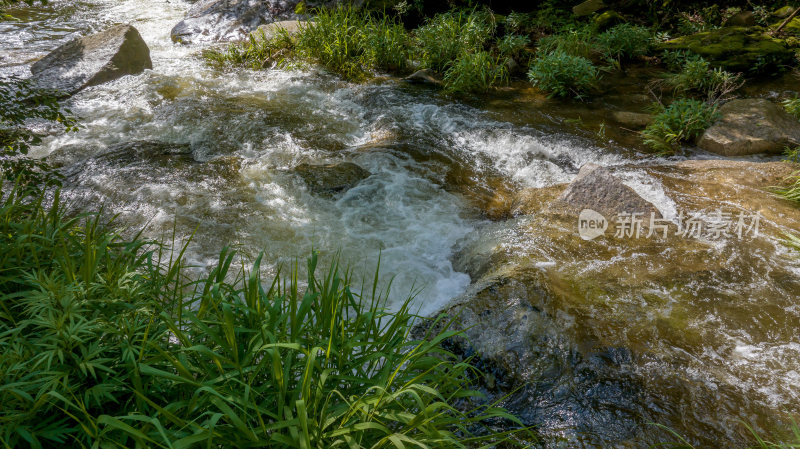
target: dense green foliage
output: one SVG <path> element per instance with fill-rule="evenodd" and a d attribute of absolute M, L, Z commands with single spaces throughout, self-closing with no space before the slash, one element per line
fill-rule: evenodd
<path fill-rule="evenodd" d="M 451 64 L 466 54 L 482 50 L 494 34 L 495 24 L 492 16 L 484 12 L 451 11 L 443 14 L 436 15 L 414 33 L 418 46 L 418 52 L 420 60 L 423 66 L 444 74 Z"/>
<path fill-rule="evenodd" d="M 251 36 L 248 42 L 242 45 L 232 45 L 225 52 L 211 51 L 204 55 L 211 62 L 220 66 L 229 63 L 258 69 L 300 61 L 314 62 L 347 79 L 356 80 L 363 79 L 373 70 L 383 70 L 398 73 L 407 73 L 411 59 L 417 60 L 420 68 L 428 68 L 443 75 L 443 83 L 447 92 L 454 93 L 482 92 L 507 81 L 506 62 L 508 58 L 519 57 L 528 41 L 526 36 L 512 36 L 500 42 L 501 46 L 489 52 L 489 45 L 496 26 L 492 14 L 482 11 L 454 11 L 434 16 L 412 34 L 406 31 L 402 25 L 386 16 L 376 18 L 372 15 L 349 8 L 337 7 L 332 9 L 320 9 L 313 22 L 304 25 L 294 36 L 282 30 L 271 35 Z"/>
<path fill-rule="evenodd" d="M 556 50 L 537 57 L 532 64 L 528 75 L 531 82 L 536 86 L 553 96 L 567 97 L 572 96 L 579 98 L 586 94 L 598 78 L 599 73 L 590 60 L 580 56 L 574 56 L 560 50 Z"/>
<path fill-rule="evenodd" d="M 664 57 L 670 66 L 675 67 L 676 72 L 668 74 L 663 82 L 677 95 L 693 95 L 703 97 L 709 102 L 714 103 L 728 99 L 733 92 L 740 88 L 743 83 L 742 76 L 719 68 L 714 68 L 702 57 L 679 52 L 667 52 Z"/>
<path fill-rule="evenodd" d="M 607 57 L 618 60 L 625 59 L 633 59 L 647 54 L 652 40 L 652 34 L 648 28 L 623 23 L 615 26 L 597 36 L 597 40 Z"/>
<path fill-rule="evenodd" d="M 492 86 L 504 83 L 508 76 L 508 71 L 502 59 L 494 57 L 485 51 L 473 53 L 465 53 L 453 62 L 445 74 L 443 81 L 445 86 L 445 90 L 451 92 L 485 92 Z"/>
<path fill-rule="evenodd" d="M 602 49 L 593 38 L 593 29 L 589 26 L 582 26 L 580 27 L 570 27 L 561 32 L 544 37 L 538 40 L 537 45 L 538 52 L 542 54 L 548 54 L 557 51 L 564 53 L 571 56 L 578 56 L 588 58 L 602 53 Z"/>
<path fill-rule="evenodd" d="M 335 262 L 323 277 L 317 275 L 317 255 L 308 260 L 308 281 L 303 287 L 296 268 L 265 285 L 260 275 L 260 257 L 249 270 L 233 268 L 233 252 L 222 251 L 219 262 L 203 280 L 188 280 L 180 256 L 138 239 L 126 240 L 103 225 L 97 214 L 67 219 L 57 193 L 50 207 L 41 196 L 31 198 L 14 189 L 0 205 L 0 404 L 0 445 L 4 447 L 236 447 L 325 448 L 475 447 L 505 439 L 508 434 L 487 428 L 488 421 L 513 423 L 517 420 L 493 406 L 469 406 L 478 394 L 470 390 L 474 377 L 473 368 L 440 348 L 439 342 L 455 333 L 446 331 L 415 342 L 409 335 L 414 318 L 407 303 L 393 314 L 382 309 L 384 293 L 375 288 L 360 295 Z"/>
<path fill-rule="evenodd" d="M 718 116 L 716 107 L 697 100 L 684 98 L 675 101 L 654 117 L 653 121 L 642 133 L 646 144 L 661 154 L 672 154 L 679 148 L 681 143 L 692 140 L 701 134 Z"/>

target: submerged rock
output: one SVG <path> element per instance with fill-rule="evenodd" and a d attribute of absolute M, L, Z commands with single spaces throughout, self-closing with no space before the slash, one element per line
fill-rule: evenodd
<path fill-rule="evenodd" d="M 47 157 L 47 162 L 56 168 L 71 166 L 69 171 L 82 170 L 79 163 L 89 158 L 97 160 L 112 160 L 121 165 L 126 162 L 146 160 L 151 161 L 167 157 L 189 157 L 192 153 L 191 145 L 187 143 L 175 143 L 147 140 L 149 141 L 135 141 L 116 144 L 105 148 L 101 147 L 87 148 L 86 144 L 66 145 L 52 151 Z"/>
<path fill-rule="evenodd" d="M 660 44 L 660 49 L 673 50 L 688 50 L 703 57 L 716 66 L 735 71 L 751 71 L 775 67 L 790 60 L 793 56 L 793 52 L 783 40 L 772 37 L 759 29 L 755 28 L 733 26 L 676 38 Z"/>
<path fill-rule="evenodd" d="M 56 89 L 66 94 L 71 95 L 87 87 L 105 83 L 129 74 L 137 74 L 152 68 L 149 49 L 137 30 L 132 25 L 116 25 L 104 31 L 70 41 L 57 48 L 31 66 L 31 72 L 36 83 L 43 88 Z"/>
<path fill-rule="evenodd" d="M 297 166 L 294 170 L 304 181 L 311 192 L 321 196 L 331 197 L 335 195 L 346 191 L 353 187 L 361 181 L 370 176 L 370 172 L 351 162 L 342 162 L 333 164 L 315 165 L 304 163 Z"/>
<path fill-rule="evenodd" d="M 780 106 L 766 99 L 737 99 L 729 102 L 720 107 L 721 118 L 703 133 L 698 142 L 699 147 L 708 151 L 727 156 L 741 156 L 762 153 L 779 153 L 788 145 L 800 144 L 800 121 L 789 114 Z"/>
<path fill-rule="evenodd" d="M 800 229 L 800 210 L 765 190 L 797 169 L 792 164 L 707 160 L 655 166 L 645 170 L 649 183 L 659 186 L 681 212 L 710 216 L 719 207 L 734 216 L 739 211 L 762 216 L 760 236 L 728 237 L 720 240 L 686 237 L 673 226 L 666 237 L 617 238 L 611 229 L 602 240 L 587 242 L 578 237 L 577 220 L 548 214 L 539 207 L 565 195 L 566 185 L 529 190 L 530 198 L 539 197 L 534 207 L 523 215 L 485 226 L 460 243 L 453 266 L 476 280 L 466 293 L 444 310 L 456 319 L 452 328 L 464 330 L 466 338 L 451 342 L 451 349 L 465 356 L 475 356 L 475 362 L 485 375 L 484 386 L 494 398 L 509 395 L 502 404 L 530 425 L 535 425 L 546 447 L 647 447 L 670 438 L 646 423 L 657 422 L 678 431 L 698 447 L 741 447 L 749 435 L 734 422 L 756 415 L 778 419 L 772 409 L 757 405 L 763 387 L 784 391 L 790 383 L 768 370 L 763 377 L 747 363 L 731 363 L 737 352 L 729 346 L 731 334 L 757 345 L 765 341 L 783 344 L 796 340 L 795 316 L 787 317 L 785 307 L 793 307 L 800 284 L 795 272 L 799 263 L 774 241 L 789 229 Z"/>
<path fill-rule="evenodd" d="M 626 185 L 606 168 L 595 164 L 589 163 L 582 167 L 577 177 L 572 181 L 558 198 L 549 206 L 547 210 L 577 215 L 584 209 L 591 209 L 607 216 L 617 215 L 623 213 L 641 213 L 645 216 L 649 216 L 651 211 L 660 216 L 656 207 L 644 199 L 631 188 Z"/>
<path fill-rule="evenodd" d="M 218 42 L 240 40 L 246 38 L 249 33 L 255 30 L 261 25 L 278 21 L 298 18 L 294 11 L 299 1 L 295 0 L 200 0 L 187 12 L 186 17 L 171 30 L 171 37 L 174 42 L 186 44 L 198 42 Z"/>
<path fill-rule="evenodd" d="M 634 129 L 643 129 L 653 121 L 653 116 L 650 114 L 641 113 L 626 111 L 613 111 L 611 114 L 613 119 L 621 125 Z"/>

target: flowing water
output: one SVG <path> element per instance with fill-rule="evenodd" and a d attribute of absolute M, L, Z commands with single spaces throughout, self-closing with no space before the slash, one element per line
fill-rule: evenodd
<path fill-rule="evenodd" d="M 765 426 L 780 425 L 789 413 L 800 412 L 800 352 L 797 268 L 774 241 L 763 243 L 766 253 L 752 256 L 732 245 L 724 253 L 732 260 L 744 260 L 748 268 L 734 273 L 706 273 L 680 285 L 648 284 L 646 295 L 624 288 L 638 255 L 629 253 L 610 263 L 597 263 L 577 249 L 547 250 L 560 242 L 549 231 L 533 229 L 524 239 L 497 231 L 474 202 L 474 191 L 491 192 L 497 182 L 510 188 L 545 187 L 570 181 L 583 163 L 620 166 L 626 182 L 668 216 L 675 216 L 677 205 L 648 174 L 634 151 L 617 146 L 599 146 L 590 138 L 566 134 L 563 126 L 551 125 L 547 112 L 519 109 L 511 103 L 459 103 L 430 90 L 386 78 L 360 85 L 347 83 L 314 69 L 222 72 L 202 64 L 198 48 L 172 44 L 168 34 L 190 5 L 179 0 L 93 0 L 88 2 L 54 1 L 47 6 L 14 11 L 20 22 L 0 22 L 0 74 L 25 75 L 31 63 L 70 38 L 123 22 L 135 25 L 150 48 L 154 69 L 82 91 L 68 101 L 82 128 L 76 133 L 49 136 L 34 153 L 63 165 L 67 174 L 64 196 L 78 205 L 101 205 L 124 225 L 158 238 L 196 234 L 187 257 L 200 270 L 213 264 L 220 249 L 228 244 L 248 259 L 263 251 L 273 270 L 280 264 L 307 256 L 313 248 L 329 256 L 337 251 L 357 271 L 373 271 L 380 254 L 383 280 L 393 279 L 395 303 L 415 291 L 415 305 L 425 314 L 435 313 L 475 281 L 460 266 L 457 251 L 492 234 L 513 251 L 539 254 L 548 268 L 558 260 L 561 278 L 560 296 L 553 303 L 555 332 L 575 343 L 546 349 L 568 359 L 576 341 L 600 334 L 619 353 L 646 353 L 629 372 L 613 371 L 621 377 L 576 386 L 616 392 L 607 409 L 639 411 L 649 419 L 618 413 L 616 427 L 595 421 L 592 440 L 566 439 L 563 445 L 646 447 L 632 439 L 629 426 L 646 426 L 647 421 L 668 422 L 699 443 L 721 438 L 719 447 L 732 447 L 738 418 Z M 316 197 L 291 170 L 301 163 L 355 162 L 372 174 L 353 188 L 334 198 Z M 542 426 L 544 435 L 561 434 L 547 431 L 581 419 L 553 422 L 542 415 L 547 408 L 531 397 L 528 408 L 514 406 L 530 423 Z M 602 291 L 581 285 L 581 277 L 604 285 Z M 684 403 L 700 390 L 707 393 L 697 405 Z M 579 417 L 585 410 L 570 406 L 569 412 Z M 669 257 L 660 263 L 681 264 Z"/>

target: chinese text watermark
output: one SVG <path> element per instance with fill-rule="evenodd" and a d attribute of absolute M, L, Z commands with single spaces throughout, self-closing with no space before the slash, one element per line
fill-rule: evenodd
<path fill-rule="evenodd" d="M 762 217 L 759 212 L 750 213 L 739 211 L 735 213 L 723 211 L 719 209 L 707 214 L 696 212 L 687 215 L 682 212 L 674 219 L 663 218 L 655 212 L 644 213 L 638 212 L 626 212 L 616 215 L 613 222 L 598 212 L 591 209 L 585 209 L 580 212 L 578 223 L 578 229 L 580 237 L 585 240 L 592 240 L 603 235 L 613 225 L 614 238 L 659 238 L 666 239 L 670 234 L 686 238 L 716 240 L 733 237 L 742 238 L 746 236 L 758 237 L 760 224 Z"/>

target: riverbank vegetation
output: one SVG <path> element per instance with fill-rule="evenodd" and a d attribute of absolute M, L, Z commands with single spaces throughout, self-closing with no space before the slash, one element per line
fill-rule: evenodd
<path fill-rule="evenodd" d="M 537 438 L 514 417 L 476 391 L 482 374 L 467 361 L 445 350 L 441 342 L 456 335 L 439 317 L 424 336 L 412 338 L 411 329 L 424 319 L 413 314 L 410 298 L 393 312 L 384 308 L 389 286 L 379 287 L 377 272 L 370 285 L 332 258 L 323 272 L 316 252 L 309 257 L 303 279 L 299 265 L 287 266 L 272 279 L 262 279 L 261 258 L 238 267 L 233 251 L 222 249 L 217 264 L 199 279 L 184 262 L 184 251 L 191 242 L 169 246 L 143 239 L 140 234 L 125 239 L 100 211 L 75 211 L 60 198 L 58 175 L 43 161 L 30 159 L 26 152 L 40 137 L 24 126 L 33 118 L 43 124 L 74 128 L 76 122 L 51 92 L 38 89 L 17 79 L 0 83 L 3 176 L 14 181 L 0 181 L 0 441 L 1 447 L 160 447 L 375 448 L 520 446 Z"/>
<path fill-rule="evenodd" d="M 216 266 L 200 281 L 188 277 L 180 248 L 169 248 L 137 238 L 124 240 L 94 212 L 70 217 L 56 190 L 52 199 L 43 195 L 29 196 L 7 185 L 0 209 L 0 368 L 0 441 L 3 447 L 209 447 L 476 447 L 505 440 L 516 431 L 497 431 L 491 424 L 504 422 L 518 428 L 518 421 L 495 406 L 474 401 L 479 395 L 471 389 L 478 372 L 440 347 L 441 341 L 454 333 L 445 331 L 416 341 L 409 336 L 415 318 L 407 302 L 394 313 L 382 309 L 386 291 L 378 288 L 359 292 L 357 279 L 333 260 L 321 276 L 316 253 L 308 259 L 306 283 L 300 279 L 295 265 L 271 281 L 261 278 L 259 258 L 248 268 L 235 268 L 233 253 L 224 249 Z"/>
<path fill-rule="evenodd" d="M 297 32 L 259 30 L 243 43 L 204 53 L 209 62 L 219 66 L 233 65 L 260 69 L 297 64 L 317 64 L 347 79 L 361 81 L 380 71 L 403 77 L 417 70 L 425 70 L 426 79 L 439 81 L 445 93 L 456 95 L 480 94 L 525 80 L 550 97 L 588 101 L 603 94 L 606 75 L 643 66 L 661 70 L 646 86 L 657 114 L 641 136 L 642 142 L 661 155 L 679 153 L 682 145 L 694 139 L 719 105 L 735 97 L 747 80 L 790 70 L 798 61 L 791 56 L 800 42 L 793 21 L 776 34 L 779 25 L 794 9 L 780 5 L 731 5 L 675 3 L 667 7 L 654 7 L 651 1 L 639 6 L 613 3 L 593 14 L 572 12 L 572 4 L 552 2 L 499 14 L 484 6 L 460 7 L 419 16 L 427 7 L 424 3 L 388 2 L 382 10 L 339 6 L 313 10 L 313 20 L 302 23 Z M 679 111 L 689 121 L 679 126 L 674 121 Z M 592 7 L 598 2 L 585 2 L 575 8 Z"/>
<path fill-rule="evenodd" d="M 17 80 L 0 85 L 0 163 L 6 180 L 0 187 L 0 305 L 0 441 L 4 447 L 220 447 L 373 448 L 525 446 L 536 438 L 519 420 L 479 394 L 482 372 L 444 348 L 442 343 L 455 335 L 439 317 L 429 329 L 444 329 L 416 338 L 411 330 L 422 318 L 415 316 L 408 300 L 396 312 L 384 309 L 388 288 L 364 282 L 332 258 L 323 270 L 318 254 L 311 254 L 304 269 L 294 264 L 271 279 L 262 278 L 261 259 L 238 266 L 233 251 L 223 249 L 216 264 L 198 280 L 183 261 L 184 247 L 122 236 L 100 211 L 74 211 L 59 198 L 58 175 L 45 164 L 27 157 L 28 149 L 40 141 L 25 125 L 34 118 L 71 131 L 76 122 L 52 95 Z M 601 21 L 576 18 L 552 1 L 537 11 L 499 15 L 479 7 L 439 12 L 410 30 L 399 11 L 385 14 L 348 8 L 322 9 L 295 33 L 286 30 L 260 31 L 241 44 L 205 54 L 210 63 L 259 69 L 296 64 L 316 64 L 348 80 L 361 81 L 380 71 L 403 75 L 427 69 L 449 95 L 481 94 L 514 82 L 529 82 L 547 96 L 587 102 L 602 91 L 603 75 L 649 63 L 665 69 L 650 87 L 657 112 L 641 134 L 646 144 L 661 154 L 675 154 L 718 117 L 718 105 L 733 96 L 751 74 L 733 71 L 692 52 L 659 48 L 667 33 L 697 33 L 718 29 L 739 13 L 732 8 L 672 12 L 670 18 L 650 10 L 652 22 L 630 23 L 612 14 Z M 754 442 L 764 448 L 800 447 L 800 432 L 795 429 L 794 443 L 770 443 L 755 435 Z M 800 176 L 780 194 L 793 201 L 800 200 Z M 774 21 L 765 6 L 756 19 L 764 27 Z M 798 117 L 798 99 L 785 101 L 786 110 Z M 790 243 L 800 249 L 800 240 L 790 236 Z"/>

